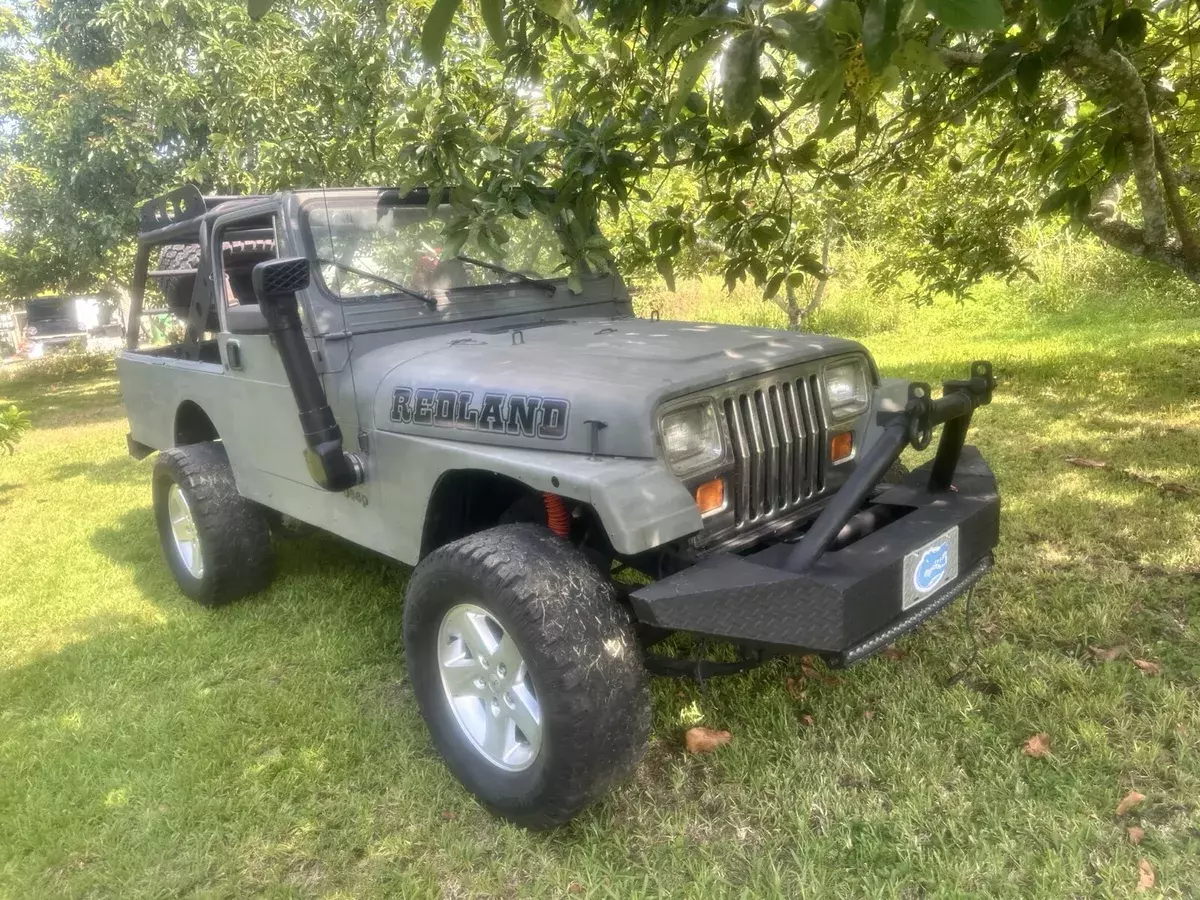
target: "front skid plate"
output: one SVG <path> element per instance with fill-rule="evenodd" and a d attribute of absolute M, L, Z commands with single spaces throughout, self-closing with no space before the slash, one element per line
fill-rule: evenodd
<path fill-rule="evenodd" d="M 918 468 L 903 487 L 893 488 L 876 502 L 893 502 L 914 508 L 901 518 L 841 550 L 826 552 L 807 573 L 795 573 L 785 567 L 794 544 L 781 543 L 745 556 L 722 554 L 632 593 L 631 599 L 636 617 L 645 624 L 761 646 L 845 656 L 847 663 L 875 651 L 859 647 L 873 642 L 876 634 L 908 631 L 963 592 L 967 579 L 978 580 L 991 564 L 991 554 L 998 541 L 1000 503 L 993 474 L 974 447 L 966 447 L 956 473 L 953 492 L 932 494 L 925 490 L 930 467 Z M 957 526 L 958 577 L 906 609 L 904 583 L 906 557 Z"/>

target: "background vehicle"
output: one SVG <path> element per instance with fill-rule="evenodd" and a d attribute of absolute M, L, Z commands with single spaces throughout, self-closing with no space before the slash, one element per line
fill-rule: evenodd
<path fill-rule="evenodd" d="M 991 367 L 979 361 L 935 401 L 928 385 L 881 378 L 862 345 L 833 337 L 636 318 L 619 275 L 579 271 L 581 290 L 568 289 L 554 228 L 536 216 L 512 220 L 504 247 L 447 221 L 448 207 L 423 192 L 353 189 L 205 199 L 193 190 L 177 191 L 144 207 L 127 348 L 118 363 L 135 457 L 161 450 L 153 478 L 154 505 L 165 556 L 183 592 L 206 605 L 227 602 L 267 586 L 272 576 L 270 517 L 281 512 L 415 567 L 404 603 L 405 656 L 414 689 L 435 744 L 456 776 L 492 810 L 534 828 L 562 823 L 632 767 L 649 735 L 648 671 L 714 673 L 749 667 L 779 652 L 816 652 L 839 666 L 867 657 L 962 594 L 988 570 L 998 535 L 999 501 L 991 471 L 965 439 L 973 411 L 992 397 Z M 146 282 L 158 278 L 169 306 L 187 314 L 183 343 L 143 350 L 137 345 Z M 653 646 L 676 630 L 734 642 L 744 651 L 739 664 L 657 656 Z M 925 446 L 944 423 L 936 459 L 907 476 L 894 468 L 905 445 Z M 627 584 L 612 575 L 625 567 L 649 576 L 650 584 Z"/>
<path fill-rule="evenodd" d="M 25 302 L 25 336 L 30 356 L 35 358 L 45 355 L 46 351 L 70 346 L 74 341 L 82 351 L 87 349 L 88 335 L 99 331 L 105 323 L 99 298 L 93 297 L 38 297 Z"/>

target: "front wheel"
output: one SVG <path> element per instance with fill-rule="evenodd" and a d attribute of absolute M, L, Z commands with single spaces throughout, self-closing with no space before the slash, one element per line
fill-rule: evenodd
<path fill-rule="evenodd" d="M 525 827 L 544 828 L 564 823 L 634 767 L 649 736 L 650 712 L 647 677 L 627 614 L 616 601 L 611 585 L 581 553 L 543 528 L 520 524 L 500 526 L 440 547 L 415 569 L 404 604 L 404 643 L 410 678 L 433 742 L 453 774 L 494 813 Z"/>

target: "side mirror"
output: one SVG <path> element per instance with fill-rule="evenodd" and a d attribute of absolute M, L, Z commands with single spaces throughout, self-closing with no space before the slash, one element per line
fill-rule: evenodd
<path fill-rule="evenodd" d="M 310 273 L 309 260 L 303 256 L 270 260 L 254 265 L 252 273 L 252 285 L 256 296 L 261 304 L 270 305 L 272 301 L 292 295 L 307 288 L 310 282 Z"/>

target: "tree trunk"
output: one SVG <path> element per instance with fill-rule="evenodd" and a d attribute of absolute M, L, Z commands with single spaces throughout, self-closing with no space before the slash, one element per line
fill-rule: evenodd
<path fill-rule="evenodd" d="M 795 287 L 789 283 L 786 288 L 787 302 L 785 310 L 788 321 L 787 327 L 789 331 L 799 331 L 801 311 L 796 298 Z"/>
<path fill-rule="evenodd" d="M 799 316 L 798 324 L 807 322 L 809 318 L 820 308 L 831 272 L 829 268 L 829 260 L 833 233 L 835 225 L 835 220 L 832 210 L 827 215 L 821 260 L 822 274 L 816 278 L 812 294 L 808 303 Z M 790 330 L 799 330 L 798 327 Z"/>
<path fill-rule="evenodd" d="M 1194 225 L 1188 218 L 1180 193 L 1181 180 L 1172 162 L 1167 145 L 1155 125 L 1148 100 L 1146 84 L 1131 61 L 1115 49 L 1103 50 L 1094 40 L 1083 38 L 1074 41 L 1063 65 L 1063 72 L 1082 85 L 1090 76 L 1100 82 L 1119 103 L 1128 131 L 1127 145 L 1131 172 L 1112 176 L 1096 198 L 1084 223 L 1096 237 L 1113 248 L 1169 266 L 1179 271 L 1194 282 L 1200 283 L 1200 252 L 1197 248 Z M 1141 212 L 1141 227 L 1122 220 L 1118 210 L 1121 193 L 1131 174 Z"/>

